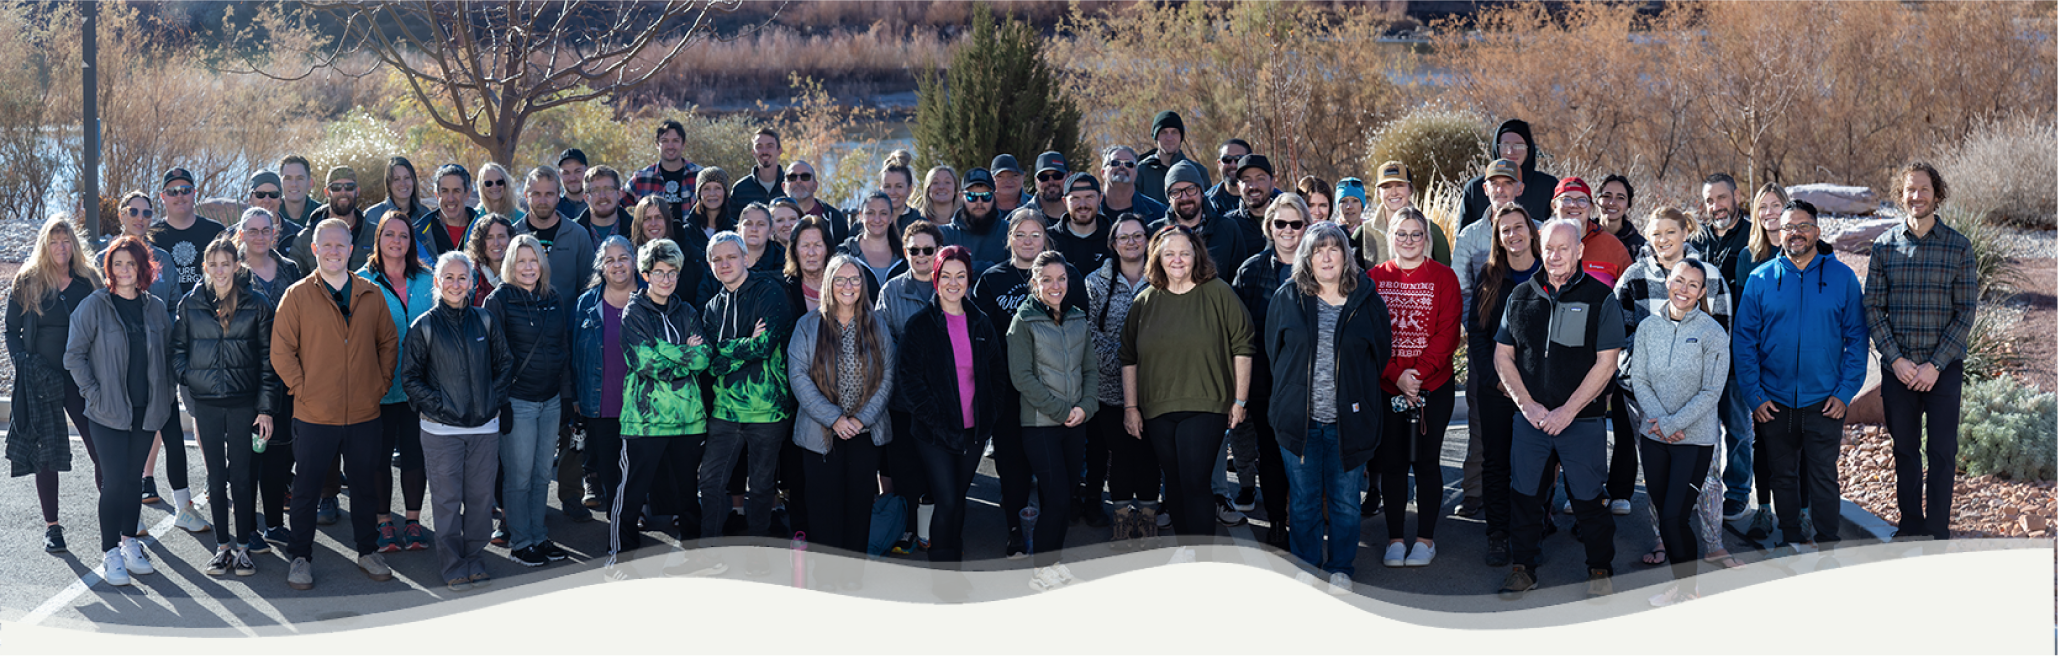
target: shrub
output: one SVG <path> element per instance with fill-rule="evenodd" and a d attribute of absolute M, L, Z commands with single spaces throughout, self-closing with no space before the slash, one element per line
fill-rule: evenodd
<path fill-rule="evenodd" d="M 970 35 L 953 56 L 946 71 L 924 70 L 918 74 L 918 103 L 912 132 L 916 143 L 917 171 L 945 163 L 965 170 L 986 162 L 999 153 L 1009 153 L 1024 161 L 1032 161 L 1040 152 L 1053 150 L 1066 154 L 1068 161 L 1084 164 L 1089 154 L 1080 139 L 1081 111 L 1059 83 L 1057 71 L 1044 59 L 1043 38 L 1026 23 L 1011 16 L 997 27 L 989 7 L 982 3 L 973 10 Z"/>
<path fill-rule="evenodd" d="M 2058 420 L 2058 396 L 2008 378 L 1995 378 L 1968 382 L 1964 388 L 1959 429 L 1958 465 L 1971 475 L 1995 475 L 2018 481 L 2049 481 L 2054 475 L 2054 450 L 2058 450 L 2052 427 Z"/>
<path fill-rule="evenodd" d="M 2058 228 L 2058 187 L 2051 182 L 2058 179 L 2058 160 L 2050 155 L 2058 150 L 2058 123 L 2019 116 L 2014 119 L 1988 123 L 1975 131 L 1960 144 L 1943 152 L 1934 160 L 1950 186 L 1951 196 L 1944 206 L 1955 206 L 1984 221 L 2046 230 Z"/>
<path fill-rule="evenodd" d="M 1992 302 L 1984 302 L 1975 315 L 1974 322 L 1968 333 L 1963 367 L 1967 378 L 1985 379 L 2000 378 L 2019 369 L 2024 361 L 2011 333 L 2024 316 L 2021 309 Z"/>
<path fill-rule="evenodd" d="M 1473 112 L 1426 105 L 1390 123 L 1370 137 L 1363 169 L 1370 171 L 1385 161 L 1398 160 L 1409 168 L 1415 187 L 1420 190 L 1432 189 L 1439 183 L 1461 184 L 1477 169 L 1482 169 L 1486 163 L 1486 140 L 1490 128 L 1482 117 Z"/>
<path fill-rule="evenodd" d="M 1938 214 L 1938 218 L 1965 235 L 1972 244 L 1981 300 L 1987 302 L 2002 300 L 2021 279 L 2021 264 L 2011 257 L 2010 230 L 1989 222 L 1977 220 L 1975 214 L 1966 208 L 1953 206 L 1954 202 L 1948 200 Z M 1953 197 L 1958 194 L 1954 186 Z"/>
<path fill-rule="evenodd" d="M 325 126 L 323 137 L 307 155 L 314 168 L 311 195 L 317 199 L 326 198 L 327 171 L 336 166 L 351 166 L 357 176 L 359 207 L 364 208 L 379 202 L 387 197 L 384 179 L 385 165 L 388 158 L 402 152 L 400 138 L 387 125 L 362 108 L 354 108 L 340 119 Z M 434 165 L 415 160 L 416 169 L 422 178 L 427 178 Z"/>

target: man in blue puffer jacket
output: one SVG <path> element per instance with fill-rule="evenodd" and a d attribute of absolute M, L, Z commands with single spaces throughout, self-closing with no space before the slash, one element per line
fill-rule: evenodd
<path fill-rule="evenodd" d="M 1861 286 L 1854 272 L 1818 243 L 1817 208 L 1802 200 L 1785 206 L 1782 252 L 1775 265 L 1760 267 L 1747 280 L 1732 334 L 1739 388 L 1753 414 L 1769 480 L 1759 482 L 1772 490 L 1783 547 L 1800 540 L 1801 495 L 1796 473 L 1805 466 L 1808 506 L 1815 509 L 1813 520 L 1816 542 L 1837 541 L 1839 497 L 1836 464 L 1845 409 L 1864 384 L 1868 333 L 1863 311 Z"/>

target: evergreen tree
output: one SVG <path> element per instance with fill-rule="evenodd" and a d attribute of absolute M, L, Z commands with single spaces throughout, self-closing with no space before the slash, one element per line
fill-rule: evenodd
<path fill-rule="evenodd" d="M 918 73 L 918 105 L 912 133 L 916 141 L 919 171 L 938 164 L 949 164 L 961 171 L 986 166 L 994 156 L 1005 153 L 1014 155 L 1025 169 L 1031 168 L 1037 155 L 1051 149 L 1065 154 L 1074 171 L 1089 161 L 1080 137 L 1081 111 L 1061 87 L 1058 72 L 1043 59 L 1040 37 L 1032 26 L 1010 15 L 997 25 L 990 8 L 983 3 L 975 5 L 971 21 L 971 35 L 953 56 L 946 72 L 931 68 Z"/>

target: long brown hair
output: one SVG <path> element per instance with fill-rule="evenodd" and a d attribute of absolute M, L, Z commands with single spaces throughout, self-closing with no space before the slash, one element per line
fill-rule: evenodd
<path fill-rule="evenodd" d="M 98 274 L 89 261 L 90 253 L 75 227 L 67 216 L 59 215 L 45 221 L 28 256 L 14 277 L 13 298 L 32 315 L 40 316 L 44 309 L 44 296 L 61 291 L 70 277 L 76 276 L 98 286 L 101 282 Z M 72 243 L 72 252 L 67 270 L 58 268 L 48 253 L 49 245 L 59 232 Z"/>
<path fill-rule="evenodd" d="M 1475 315 L 1476 326 L 1482 330 L 1491 330 L 1499 324 L 1497 309 L 1499 292 L 1510 272 L 1509 260 L 1511 256 L 1499 235 L 1498 224 L 1501 217 L 1519 213 L 1525 218 L 1525 227 L 1531 230 L 1528 250 L 1534 261 L 1541 262 L 1536 226 L 1526 210 L 1518 204 L 1511 204 L 1497 212 L 1488 226 L 1491 230 L 1491 248 L 1486 266 L 1481 275 L 1475 294 L 1480 306 Z"/>
<path fill-rule="evenodd" d="M 239 272 L 232 274 L 229 293 L 216 295 L 216 317 L 225 333 L 237 309 L 238 296 L 237 289 L 243 274 Z M 205 247 L 202 258 L 203 266 L 205 262 L 218 252 L 225 254 L 240 268 L 242 258 L 238 247 L 230 232 L 224 231 Z M 217 294 L 211 283 L 203 279 L 201 285 L 207 288 L 207 294 Z"/>
<path fill-rule="evenodd" d="M 847 254 L 837 254 L 828 261 L 824 271 L 824 291 L 819 309 L 820 323 L 809 373 L 810 379 L 825 396 L 835 399 L 842 324 L 838 323 L 839 303 L 830 287 L 836 272 L 849 265 L 863 275 L 864 269 L 859 260 Z M 852 309 L 852 322 L 858 332 L 861 359 L 859 363 L 865 396 L 869 397 L 880 385 L 886 364 L 883 360 L 885 336 L 881 334 L 871 315 L 872 305 L 861 282 L 858 291 L 858 301 Z"/>

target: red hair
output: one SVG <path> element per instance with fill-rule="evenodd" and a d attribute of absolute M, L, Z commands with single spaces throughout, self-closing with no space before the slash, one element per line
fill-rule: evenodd
<path fill-rule="evenodd" d="M 110 270 L 113 256 L 118 252 L 128 252 L 137 263 L 138 273 L 136 284 L 139 290 L 147 290 L 153 282 L 158 279 L 160 265 L 155 261 L 150 247 L 142 238 L 132 235 L 124 235 L 114 240 L 103 253 L 100 264 L 101 271 L 105 274 L 105 286 L 110 291 L 114 291 L 116 284 Z"/>
<path fill-rule="evenodd" d="M 936 285 L 943 267 L 946 262 L 954 261 L 962 263 L 966 268 L 969 275 L 977 276 L 977 272 L 972 271 L 972 259 L 968 249 L 960 245 L 951 245 L 938 251 L 932 263 L 932 288 Z"/>

